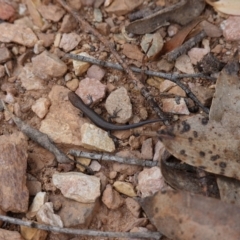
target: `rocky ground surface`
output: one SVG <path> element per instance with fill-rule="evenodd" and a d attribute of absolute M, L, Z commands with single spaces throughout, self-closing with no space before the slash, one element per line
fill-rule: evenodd
<path fill-rule="evenodd" d="M 46 134 L 66 153 L 71 149 L 78 149 L 96 152 L 105 152 L 124 157 L 131 157 L 159 162 L 165 146 L 158 139 L 134 134 L 132 130 L 112 132 L 120 140 L 117 146 L 107 132 L 96 127 L 69 102 L 68 93 L 73 90 L 88 104 L 88 94 L 92 97 L 94 110 L 105 119 L 115 111 L 120 109 L 117 118 L 112 119 L 115 124 L 130 124 L 157 117 L 133 83 L 124 72 L 102 67 L 89 63 L 72 60 L 64 57 L 67 52 L 116 63 L 114 56 L 95 36 L 85 31 L 77 22 L 58 2 L 47 0 L 39 1 L 17 0 L 13 1 L 0 1 L 0 19 L 4 20 L 0 25 L 0 77 L 1 83 L 0 98 L 6 103 L 9 110 L 26 123 Z M 155 227 L 151 224 L 134 197 L 145 197 L 167 187 L 159 167 L 144 168 L 140 166 L 78 158 L 79 162 L 89 166 L 95 173 L 90 176 L 82 166 L 57 162 L 54 155 L 29 139 L 17 128 L 9 113 L 1 105 L 0 120 L 0 166 L 1 192 L 0 204 L 1 214 L 55 226 L 106 231 L 123 232 L 130 231 L 137 232 L 156 231 Z M 124 28 L 129 22 L 128 14 L 135 10 L 167 6 L 173 3 L 167 0 L 151 1 L 119 1 L 83 0 L 71 0 L 66 3 L 71 6 L 115 46 L 116 50 L 128 65 L 139 67 L 147 67 L 151 70 L 169 73 L 182 73 L 191 74 L 199 72 L 198 63 L 210 52 L 224 65 L 238 48 L 238 41 L 240 37 L 240 17 L 228 17 L 215 12 L 210 5 L 206 7 L 202 14 L 209 23 L 208 28 L 210 33 L 199 43 L 173 62 L 161 58 L 156 61 L 143 63 L 144 55 L 152 38 L 152 46 L 148 53 L 149 58 L 160 51 L 164 43 L 172 38 L 181 28 L 180 24 L 172 23 L 157 30 L 150 35 L 126 35 Z M 192 114 L 190 107 L 186 103 L 189 99 L 181 88 L 171 81 L 162 78 L 144 76 L 145 84 L 164 112 L 173 113 L 175 122 Z M 42 230 L 32 229 L 4 223 L 0 232 L 1 239 L 59 239 L 63 240 L 92 239 L 73 235 L 48 233 Z M 205 106 L 209 108 L 215 89 L 215 81 L 198 78 L 186 78 L 182 80 Z M 138 131 L 156 131 L 163 127 L 161 121 L 138 128 Z M 218 71 L 212 75 L 218 77 Z"/>

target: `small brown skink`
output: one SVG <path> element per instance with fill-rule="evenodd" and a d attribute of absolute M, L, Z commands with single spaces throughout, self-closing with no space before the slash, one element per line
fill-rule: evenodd
<path fill-rule="evenodd" d="M 74 106 L 82 111 L 84 115 L 86 115 L 94 124 L 103 129 L 106 130 L 112 131 L 117 130 L 126 130 L 139 127 L 143 125 L 156 122 L 161 121 L 161 119 L 157 119 L 144 121 L 138 123 L 127 125 L 117 125 L 110 123 L 106 121 L 102 118 L 89 107 L 85 104 L 79 96 L 73 92 L 69 92 L 68 97 L 73 106 Z"/>

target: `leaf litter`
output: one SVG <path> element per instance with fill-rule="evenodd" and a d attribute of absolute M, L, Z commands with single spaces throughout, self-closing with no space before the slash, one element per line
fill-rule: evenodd
<path fill-rule="evenodd" d="M 240 173 L 239 169 L 240 165 L 240 129 L 239 118 L 240 104 L 239 97 L 240 82 L 238 77 L 239 63 L 234 59 L 233 61 L 229 62 L 221 72 L 216 85 L 216 92 L 211 106 L 209 118 L 199 114 L 189 118 L 171 127 L 167 127 L 159 132 L 159 136 L 168 151 L 177 158 L 193 166 L 202 168 L 206 171 L 238 179 L 240 179 Z"/>

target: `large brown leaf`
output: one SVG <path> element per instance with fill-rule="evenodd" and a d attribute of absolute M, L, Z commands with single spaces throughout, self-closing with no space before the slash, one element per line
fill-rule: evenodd
<path fill-rule="evenodd" d="M 217 81 L 216 93 L 210 110 L 210 117 L 209 122 L 206 117 L 199 115 L 194 116 L 173 126 L 159 132 L 160 137 L 168 151 L 177 158 L 191 165 L 201 167 L 205 170 L 213 173 L 235 178 L 240 179 L 240 123 L 239 119 L 240 115 L 240 81 L 237 75 L 239 70 L 239 62 L 234 60 L 223 69 Z"/>
<path fill-rule="evenodd" d="M 232 204 L 227 204 L 219 200 L 198 195 L 191 194 L 186 192 L 179 192 L 170 191 L 166 192 L 159 192 L 152 196 L 139 200 L 140 204 L 150 220 L 162 234 L 171 239 L 198 240 L 218 240 L 227 239 L 236 240 L 240 239 L 240 230 L 239 226 L 240 218 L 240 208 Z"/>

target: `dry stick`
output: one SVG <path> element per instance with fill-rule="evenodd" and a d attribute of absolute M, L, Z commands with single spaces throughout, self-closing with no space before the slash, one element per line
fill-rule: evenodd
<path fill-rule="evenodd" d="M 210 80 L 216 80 L 216 78 L 211 77 L 204 74 L 204 73 L 184 74 L 175 74 L 169 73 L 159 72 L 148 70 L 144 70 L 144 74 L 151 76 L 161 77 L 162 78 L 169 79 L 170 81 L 173 80 L 185 78 L 204 78 Z M 114 63 L 96 59 L 91 57 L 87 57 L 82 55 L 72 54 L 65 54 L 65 56 L 64 57 L 72 59 L 78 61 L 88 62 L 93 64 L 118 70 L 120 71 L 124 71 L 123 67 L 119 64 Z M 139 73 L 143 72 L 141 68 L 134 67 L 130 67 L 131 70 L 135 72 Z"/>
<path fill-rule="evenodd" d="M 171 62 L 171 61 L 175 61 L 178 57 L 185 53 L 198 43 L 203 40 L 203 38 L 207 36 L 205 32 L 206 31 L 202 31 L 195 36 L 184 43 L 184 44 L 177 48 L 167 54 L 166 53 L 167 60 Z"/>
<path fill-rule="evenodd" d="M 149 104 L 153 109 L 161 120 L 163 121 L 165 125 L 169 125 L 170 124 L 168 118 L 163 111 L 159 108 L 157 104 L 149 92 L 144 86 L 137 78 L 129 67 L 123 60 L 114 48 L 112 44 L 96 30 L 86 21 L 82 18 L 80 14 L 69 7 L 64 0 L 57 0 L 69 13 L 73 15 L 73 16 L 82 26 L 85 30 L 85 31 L 89 32 L 98 38 L 105 46 L 105 47 L 109 48 L 112 53 L 115 57 L 116 59 L 121 65 L 127 74 L 128 74 L 132 81 L 134 81 L 136 85 L 140 90 L 141 94 L 145 97 Z"/>
<path fill-rule="evenodd" d="M 81 157 L 98 160 L 114 161 L 125 164 L 133 165 L 137 165 L 145 167 L 153 167 L 158 165 L 158 162 L 155 161 L 143 160 L 132 158 L 126 158 L 103 153 L 97 153 L 83 152 L 85 151 L 71 149 L 69 152 L 69 154 L 74 156 L 77 157 Z"/>
<path fill-rule="evenodd" d="M 165 78 L 175 83 L 184 90 L 189 97 L 190 98 L 201 108 L 202 108 L 204 112 L 208 114 L 209 113 L 209 109 L 203 106 L 203 105 L 191 91 L 190 89 L 185 86 L 182 82 L 177 79 L 181 78 L 200 77 L 208 78 L 212 80 L 215 78 L 208 77 L 205 75 L 201 73 L 193 74 L 173 74 L 158 72 L 151 71 L 149 70 L 145 70 L 144 73 L 151 76 L 155 76 Z M 71 54 L 66 54 L 65 57 L 79 61 L 83 61 L 98 65 L 105 67 L 113 68 L 117 70 L 121 70 L 122 71 L 123 69 L 121 65 L 92 58 L 79 55 Z M 142 69 L 134 67 L 130 68 L 135 72 L 142 73 Z"/>
<path fill-rule="evenodd" d="M 20 118 L 16 117 L 13 113 L 11 113 L 5 104 L 4 101 L 1 100 L 3 106 L 5 110 L 9 113 L 15 124 L 16 124 L 20 131 L 21 131 L 32 140 L 37 143 L 44 148 L 53 153 L 56 158 L 57 162 L 62 163 L 66 163 L 75 162 L 75 161 L 71 159 L 57 148 L 56 146 L 47 135 L 41 132 L 27 124 L 23 122 Z M 93 171 L 88 167 L 80 163 L 77 163 L 81 165 L 89 171 L 89 173 L 93 173 Z"/>
<path fill-rule="evenodd" d="M 101 237 L 116 238 L 135 238 L 156 239 L 160 239 L 162 235 L 158 232 L 143 232 L 139 233 L 121 232 L 106 232 L 90 230 L 84 230 L 68 228 L 63 228 L 57 227 L 41 224 L 31 221 L 24 221 L 19 219 L 6 216 L 0 215 L 0 220 L 3 221 L 14 224 L 19 225 L 26 226 L 32 228 L 40 229 L 42 230 L 56 232 L 61 233 L 78 235 L 85 236 Z"/>

